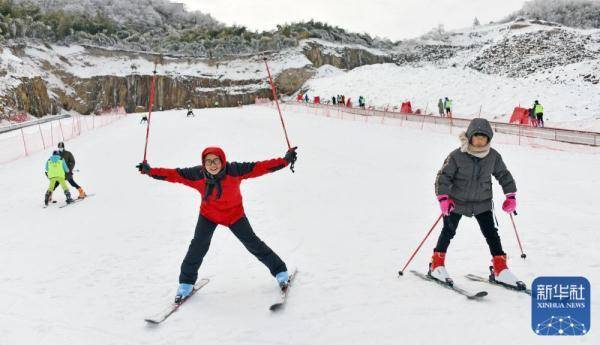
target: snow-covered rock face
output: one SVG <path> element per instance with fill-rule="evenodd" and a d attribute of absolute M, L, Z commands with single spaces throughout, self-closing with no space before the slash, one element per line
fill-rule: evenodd
<path fill-rule="evenodd" d="M 325 65 L 319 69 L 317 74 L 301 88 L 311 97 L 318 96 L 322 99 L 330 99 L 332 95 L 343 94 L 355 101 L 361 95 L 367 98 L 367 106 L 392 109 L 399 107 L 401 102 L 411 100 L 414 109 L 437 113 L 436 107 L 439 98 L 448 97 L 454 100 L 454 115 L 461 117 L 475 117 L 480 116 L 497 121 L 508 121 L 515 106 L 529 107 L 537 99 L 545 106 L 545 122 L 551 126 L 600 131 L 600 104 L 595 100 L 600 99 L 598 85 L 600 78 L 600 30 L 582 30 L 569 28 L 546 22 L 525 20 L 511 23 L 488 25 L 462 30 L 429 34 L 417 39 L 403 42 L 390 52 L 393 63 L 362 66 L 349 71 Z"/>
<path fill-rule="evenodd" d="M 221 107 L 252 103 L 255 97 L 266 97 L 271 94 L 264 62 L 258 55 L 218 61 L 205 59 L 160 57 L 156 54 L 110 50 L 95 47 L 43 45 L 30 44 L 2 48 L 0 55 L 0 70 L 7 72 L 0 75 L 0 111 L 22 110 L 37 116 L 58 112 L 60 108 L 72 109 L 85 114 L 107 107 L 122 106 L 128 111 L 146 108 L 149 97 L 149 85 L 155 61 L 159 63 L 157 67 L 158 77 L 156 107 L 164 109 L 184 107 L 189 103 L 196 108 L 213 106 L 217 101 Z M 269 65 L 275 77 L 283 75 L 275 80 L 286 93 L 291 93 L 302 85 L 312 74 L 304 72 L 304 67 L 311 64 L 299 51 L 284 51 L 269 57 Z"/>
<path fill-rule="evenodd" d="M 472 61 L 468 63 L 469 67 L 487 74 L 499 74 L 514 77 L 524 77 L 539 71 L 599 58 L 598 52 L 588 48 L 588 44 L 598 43 L 598 39 L 589 34 L 578 31 L 561 28 L 555 28 L 550 30 L 542 30 L 520 34 L 510 34 L 499 42 L 488 47 Z"/>

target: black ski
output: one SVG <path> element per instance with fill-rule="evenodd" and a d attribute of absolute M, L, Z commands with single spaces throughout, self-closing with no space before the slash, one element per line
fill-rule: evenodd
<path fill-rule="evenodd" d="M 284 288 L 280 290 L 280 301 L 277 302 L 273 304 L 268 309 L 274 312 L 279 310 L 283 308 L 285 305 L 289 291 L 293 283 L 293 281 L 298 271 L 295 269 L 289 278 L 289 282 L 288 285 Z"/>
<path fill-rule="evenodd" d="M 53 204 L 56 204 L 57 202 L 56 200 L 52 200 L 48 205 L 44 205 L 43 208 L 47 208 Z"/>
<path fill-rule="evenodd" d="M 423 279 L 429 281 L 434 282 L 440 285 L 457 293 L 466 297 L 471 300 L 478 300 L 484 297 L 488 294 L 486 291 L 480 291 L 476 293 L 472 293 L 468 291 L 458 287 L 453 284 L 449 284 L 436 279 L 427 274 L 423 274 L 423 273 L 412 270 L 410 272 Z"/>
<path fill-rule="evenodd" d="M 151 324 L 159 324 L 166 320 L 166 319 L 176 311 L 177 311 L 179 307 L 189 299 L 199 290 L 206 285 L 209 281 L 209 279 L 205 278 L 200 280 L 195 284 L 193 289 L 189 296 L 184 299 L 182 299 L 180 303 L 172 303 L 166 308 L 162 311 L 158 313 L 153 316 L 146 318 L 145 321 Z"/>
<path fill-rule="evenodd" d="M 465 277 L 470 280 L 474 281 L 483 282 L 502 287 L 517 292 L 521 292 L 526 294 L 531 295 L 531 290 L 527 288 L 524 288 L 507 284 L 503 283 L 476 275 L 472 274 L 467 274 Z"/>
<path fill-rule="evenodd" d="M 80 202 L 88 198 L 89 197 L 96 195 L 94 194 L 87 194 L 84 198 L 80 198 L 72 199 L 74 200 L 70 203 L 66 203 L 60 206 L 59 207 L 59 208 L 63 208 Z"/>

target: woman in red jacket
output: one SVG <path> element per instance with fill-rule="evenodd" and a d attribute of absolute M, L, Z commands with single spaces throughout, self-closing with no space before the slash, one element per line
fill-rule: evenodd
<path fill-rule="evenodd" d="M 266 245 L 253 231 L 248 220 L 245 216 L 240 188 L 242 180 L 256 177 L 279 170 L 295 162 L 297 156 L 295 147 L 289 150 L 284 157 L 264 161 L 248 163 L 227 162 L 225 154 L 221 148 L 215 147 L 208 147 L 202 153 L 202 165 L 189 168 L 168 169 L 164 168 L 152 168 L 145 162 L 136 165 L 140 172 L 156 179 L 176 183 L 180 183 L 198 190 L 202 196 L 199 218 L 196 226 L 195 233 L 182 264 L 179 279 L 179 286 L 175 301 L 179 302 L 187 297 L 192 291 L 197 278 L 199 268 L 208 250 L 213 233 L 218 224 L 229 227 L 232 232 L 255 257 L 268 267 L 271 273 L 277 280 L 281 288 L 285 288 L 289 282 L 289 278 L 286 265 L 273 250 Z"/>

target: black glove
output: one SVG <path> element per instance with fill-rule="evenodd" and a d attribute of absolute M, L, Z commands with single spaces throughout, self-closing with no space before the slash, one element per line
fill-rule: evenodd
<path fill-rule="evenodd" d="M 284 158 L 289 164 L 294 164 L 297 159 L 297 153 L 296 151 L 297 147 L 292 147 L 294 148 L 290 148 L 285 155 Z"/>
<path fill-rule="evenodd" d="M 150 168 L 149 164 L 145 161 L 140 163 L 135 167 L 141 172 L 139 173 L 145 174 L 149 174 L 150 172 L 151 166 Z"/>

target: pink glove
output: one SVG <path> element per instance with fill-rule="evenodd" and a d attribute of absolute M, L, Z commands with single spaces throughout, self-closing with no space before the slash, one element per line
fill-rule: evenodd
<path fill-rule="evenodd" d="M 516 199 L 516 193 L 510 193 L 506 194 L 506 199 L 503 204 L 502 208 L 505 212 L 510 213 L 514 212 L 516 209 L 517 204 Z"/>
<path fill-rule="evenodd" d="M 441 210 L 443 215 L 445 216 L 449 216 L 450 212 L 454 211 L 455 204 L 453 200 L 449 198 L 450 197 L 446 194 L 442 195 L 437 196 L 438 202 L 439 200 Z"/>

